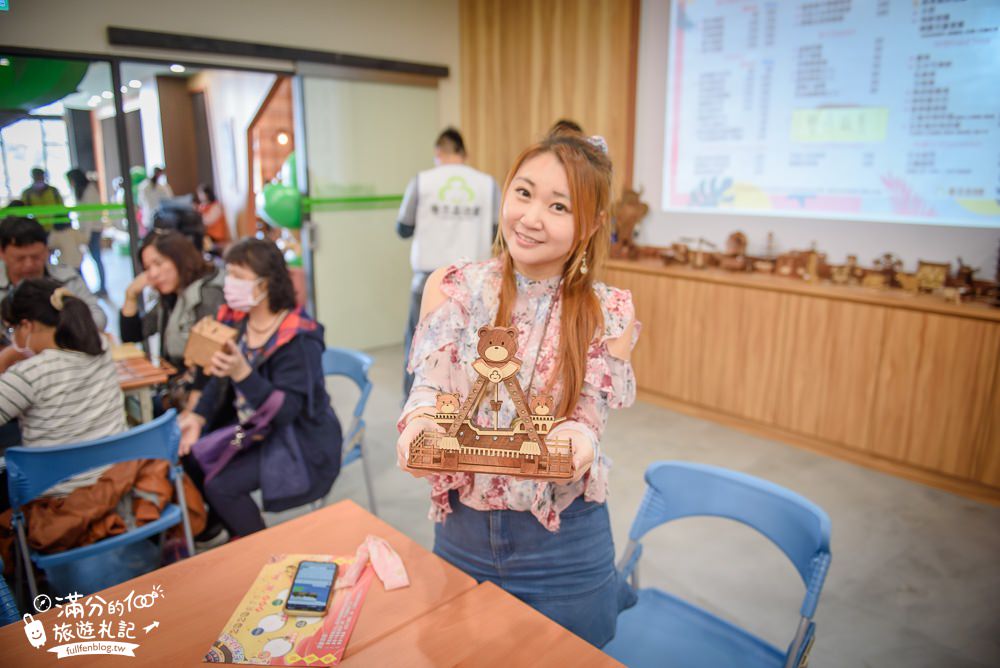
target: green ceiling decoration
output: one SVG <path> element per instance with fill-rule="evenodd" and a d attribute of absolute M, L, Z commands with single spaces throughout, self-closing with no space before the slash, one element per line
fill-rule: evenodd
<path fill-rule="evenodd" d="M 26 112 L 59 100 L 76 91 L 89 66 L 89 62 L 14 56 L 4 56 L 9 64 L 0 67 L 0 110 L 9 111 L 19 110 Z"/>

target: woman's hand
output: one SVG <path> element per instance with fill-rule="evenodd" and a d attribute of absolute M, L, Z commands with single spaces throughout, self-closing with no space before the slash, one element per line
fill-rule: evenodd
<path fill-rule="evenodd" d="M 205 418 L 198 414 L 186 411 L 181 413 L 178 418 L 178 422 L 181 434 L 178 450 L 180 456 L 184 456 L 190 453 L 192 447 L 200 437 L 203 428 L 205 423 Z"/>
<path fill-rule="evenodd" d="M 591 438 L 585 431 L 575 428 L 571 425 L 558 425 L 545 438 L 550 439 L 556 438 L 569 439 L 571 443 L 574 471 L 573 478 L 558 482 L 565 484 L 578 481 L 587 473 L 593 463 L 595 452 L 595 448 Z"/>
<path fill-rule="evenodd" d="M 138 274 L 127 287 L 125 293 L 125 299 L 122 308 L 122 314 L 128 317 L 134 316 L 138 310 L 138 305 L 144 288 L 149 284 L 147 274 L 145 271 Z"/>
<path fill-rule="evenodd" d="M 252 371 L 252 367 L 234 342 L 226 341 L 222 349 L 214 353 L 209 364 L 204 370 L 210 376 L 228 377 L 236 382 L 240 382 L 248 377 Z"/>
<path fill-rule="evenodd" d="M 445 432 L 444 428 L 429 418 L 418 415 L 410 419 L 398 438 L 396 446 L 397 452 L 397 466 L 415 477 L 424 477 L 430 474 L 430 471 L 408 468 L 409 445 L 423 431 L 435 431 L 441 433 Z"/>

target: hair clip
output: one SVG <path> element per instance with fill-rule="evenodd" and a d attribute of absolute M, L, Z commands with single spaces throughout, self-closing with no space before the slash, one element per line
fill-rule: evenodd
<path fill-rule="evenodd" d="M 597 135 L 593 135 L 587 138 L 587 142 L 588 142 L 595 147 L 600 150 L 603 154 L 608 155 L 608 146 L 606 141 L 603 136 Z"/>
<path fill-rule="evenodd" d="M 69 289 L 65 287 L 58 287 L 53 292 L 50 298 L 50 303 L 56 311 L 62 311 L 64 307 L 64 301 L 66 297 L 72 297 L 73 295 Z"/>

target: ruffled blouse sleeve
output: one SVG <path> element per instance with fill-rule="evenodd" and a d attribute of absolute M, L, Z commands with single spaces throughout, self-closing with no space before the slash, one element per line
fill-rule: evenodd
<path fill-rule="evenodd" d="M 421 319 L 414 334 L 407 368 L 414 376 L 413 386 L 402 412 L 401 419 L 416 409 L 435 406 L 437 394 L 441 392 L 453 393 L 458 392 L 464 397 L 468 392 L 468 377 L 460 363 L 459 343 L 468 327 L 469 315 L 465 306 L 470 300 L 469 289 L 463 275 L 467 263 L 457 263 L 447 268 L 440 284 L 445 300 L 434 310 Z M 401 421 L 397 428 L 401 431 L 404 426 Z"/>
<path fill-rule="evenodd" d="M 602 307 L 604 326 L 602 334 L 593 341 L 589 349 L 582 393 L 571 418 L 588 425 L 600 439 L 607 419 L 608 410 L 628 407 L 634 402 L 636 394 L 636 380 L 631 362 L 614 356 L 608 349 L 608 343 L 621 337 L 636 317 L 631 292 L 598 284 L 596 290 Z M 640 323 L 636 322 L 631 335 L 630 350 L 636 345 L 641 328 Z"/>

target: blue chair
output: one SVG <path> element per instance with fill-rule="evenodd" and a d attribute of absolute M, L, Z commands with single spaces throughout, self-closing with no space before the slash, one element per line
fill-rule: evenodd
<path fill-rule="evenodd" d="M 12 526 L 17 534 L 17 540 L 32 599 L 38 594 L 31 562 L 40 568 L 56 568 L 135 543 L 182 523 L 189 556 L 195 553 L 186 507 L 178 454 L 179 432 L 175 410 L 171 409 L 155 420 L 116 435 L 79 444 L 43 447 L 12 447 L 5 451 L 9 493 L 12 512 Z M 175 486 L 178 504 L 168 504 L 163 510 L 159 519 L 92 544 L 52 554 L 43 555 L 30 550 L 27 542 L 25 520 L 21 507 L 39 496 L 53 485 L 75 474 L 101 466 L 136 459 L 164 459 L 170 463 L 170 476 Z"/>
<path fill-rule="evenodd" d="M 365 423 L 363 413 L 373 385 L 368 376 L 368 371 L 372 363 L 372 358 L 365 353 L 344 348 L 330 347 L 325 350 L 322 357 L 323 372 L 325 376 L 345 376 L 355 383 L 359 390 L 360 394 L 355 406 L 351 423 L 345 434 L 342 449 L 343 454 L 342 468 L 361 458 L 370 509 L 373 514 L 377 514 L 370 468 L 368 458 L 364 452 Z M 320 505 L 322 500 L 315 504 Z"/>
<path fill-rule="evenodd" d="M 658 462 L 650 466 L 645 475 L 648 488 L 630 531 L 629 543 L 618 569 L 638 588 L 637 564 L 642 552 L 641 539 L 648 531 L 674 519 L 696 516 L 714 516 L 732 519 L 756 529 L 780 548 L 796 567 L 806 587 L 799 626 L 789 647 L 784 651 L 691 604 L 656 589 L 639 589 L 637 604 L 618 615 L 616 636 L 603 650 L 629 667 L 650 666 L 718 667 L 722 666 L 794 668 L 806 664 L 815 633 L 813 617 L 830 563 L 830 520 L 824 511 L 801 496 L 768 481 L 718 467 L 684 462 Z"/>

